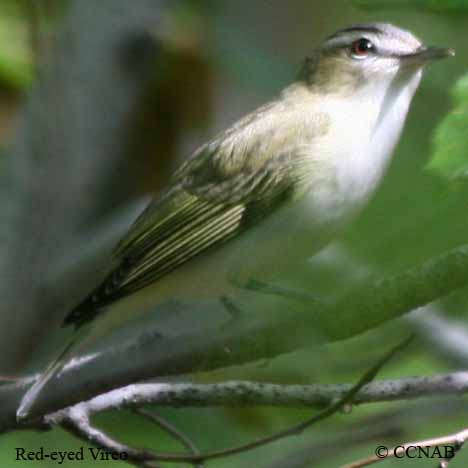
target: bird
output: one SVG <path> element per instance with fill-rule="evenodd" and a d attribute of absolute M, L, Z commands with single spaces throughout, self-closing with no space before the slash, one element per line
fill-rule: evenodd
<path fill-rule="evenodd" d="M 253 279 L 268 282 L 314 255 L 342 231 L 367 203 L 382 179 L 400 137 L 413 97 L 420 84 L 425 66 L 432 61 L 454 55 L 453 49 L 426 46 L 411 32 L 387 23 L 353 24 L 330 35 L 306 58 L 295 79 L 270 102 L 255 110 L 199 148 L 175 172 L 167 189 L 152 200 L 115 248 L 109 270 L 104 280 L 65 317 L 64 324 L 80 329 L 93 324 L 96 318 L 123 310 L 124 305 L 147 303 L 154 306 L 172 298 L 197 299 L 208 297 L 221 299 L 234 294 Z M 45 384 L 60 370 L 77 341 L 72 341 L 24 395 L 17 412 L 18 419 L 26 417 Z"/>

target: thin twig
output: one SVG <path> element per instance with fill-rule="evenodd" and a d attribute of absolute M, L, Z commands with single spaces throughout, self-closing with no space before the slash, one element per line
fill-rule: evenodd
<path fill-rule="evenodd" d="M 441 445 L 454 445 L 457 447 L 461 448 L 468 438 L 468 429 L 465 429 L 456 433 L 446 436 L 402 444 L 388 449 L 388 451 L 383 458 L 379 458 L 376 454 L 349 464 L 344 465 L 340 468 L 360 468 L 372 465 L 397 456 L 401 456 L 408 449 L 412 447 L 433 447 Z M 448 460 L 445 460 L 440 463 L 442 463 Z"/>
<path fill-rule="evenodd" d="M 465 444 L 467 439 L 468 439 L 468 429 L 463 431 L 462 431 L 458 434 L 462 434 L 460 438 L 453 444 L 453 452 L 449 458 L 445 458 L 445 459 L 441 461 L 438 468 L 448 468 L 451 462 L 461 450 Z"/>
<path fill-rule="evenodd" d="M 158 415 L 154 412 L 147 409 L 141 408 L 136 408 L 135 410 L 136 414 L 140 415 L 150 420 L 156 424 L 161 428 L 171 435 L 174 439 L 178 440 L 188 451 L 190 453 L 197 456 L 201 453 L 200 451 L 190 438 L 180 431 L 173 425 L 171 424 L 165 419 Z M 199 463 L 201 464 L 196 464 L 196 468 L 203 468 L 203 464 Z"/>
<path fill-rule="evenodd" d="M 137 450 L 115 441 L 96 428 L 92 427 L 89 421 L 89 414 L 81 404 L 64 410 L 55 416 L 48 418 L 48 422 L 62 425 L 68 430 L 87 442 L 106 448 L 106 450 L 127 456 L 132 462 L 140 462 L 159 461 L 197 463 L 245 452 L 267 445 L 292 435 L 296 435 L 313 425 L 331 416 L 352 403 L 358 392 L 368 383 L 373 380 L 381 368 L 398 352 L 409 344 L 411 337 L 395 347 L 381 359 L 343 396 L 311 418 L 284 430 L 242 445 L 225 449 L 202 454 L 179 454 L 175 453 L 157 454 L 144 450 Z"/>
<path fill-rule="evenodd" d="M 148 464 L 154 460 L 154 455 L 150 452 L 146 450 L 139 450 L 128 446 L 110 437 L 102 431 L 93 426 L 90 421 L 88 414 L 79 407 L 71 408 L 64 411 L 60 426 L 77 437 L 93 445 L 119 455 L 123 461 L 139 466 L 150 468 L 159 468 L 154 463 Z"/>
<path fill-rule="evenodd" d="M 380 442 L 385 439 L 398 440 L 406 437 L 414 427 L 420 427 L 421 423 L 427 421 L 429 417 L 433 417 L 456 415 L 467 413 L 463 400 L 452 401 L 435 406 L 429 402 L 419 402 L 412 406 L 405 405 L 400 408 L 382 411 L 360 418 L 323 438 L 319 437 L 313 441 L 307 440 L 300 446 L 286 452 L 271 463 L 264 466 L 264 468 L 299 468 L 312 467 L 319 463 L 325 466 L 327 461 L 337 455 L 336 447 L 339 447 L 339 454 L 342 455 L 350 451 L 354 451 L 361 445 L 368 445 L 372 442 Z"/>

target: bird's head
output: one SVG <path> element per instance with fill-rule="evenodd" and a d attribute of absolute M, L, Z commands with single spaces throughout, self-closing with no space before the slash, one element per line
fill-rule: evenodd
<path fill-rule="evenodd" d="M 435 60 L 454 55 L 454 49 L 426 46 L 415 36 L 410 32 L 386 23 L 371 23 L 354 25 L 338 31 L 326 39 L 307 62 L 301 74 L 301 78 L 306 80 L 310 86 L 324 93 L 353 93 L 362 89 L 380 87 L 385 88 L 397 78 L 401 81 L 409 80 L 416 75 L 420 76 L 425 65 Z M 420 80 L 413 80 L 416 87 Z"/>

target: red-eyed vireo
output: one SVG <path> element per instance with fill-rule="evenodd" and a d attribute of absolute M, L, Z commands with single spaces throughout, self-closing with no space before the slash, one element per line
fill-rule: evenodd
<path fill-rule="evenodd" d="M 114 251 L 114 263 L 105 281 L 65 317 L 65 323 L 80 327 L 108 309 L 117 312 L 125 302 L 135 300 L 135 310 L 142 301 L 155 305 L 172 298 L 221 297 L 234 294 L 236 289 L 252 279 L 267 281 L 287 270 L 296 262 L 304 261 L 324 246 L 353 216 L 370 197 L 382 177 L 397 143 L 412 99 L 421 79 L 424 66 L 429 62 L 455 54 L 451 49 L 426 47 L 412 33 L 388 24 L 363 24 L 349 27 L 333 34 L 307 59 L 296 80 L 282 91 L 276 99 L 253 112 L 200 148 L 178 169 L 166 193 L 152 201 Z M 18 412 L 19 417 L 26 416 L 38 393 L 47 381 L 60 367 L 63 357 L 49 368 L 25 396 Z"/>

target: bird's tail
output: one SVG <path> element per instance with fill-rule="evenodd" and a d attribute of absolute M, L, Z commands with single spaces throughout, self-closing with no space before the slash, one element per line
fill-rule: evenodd
<path fill-rule="evenodd" d="M 19 421 L 25 419 L 30 414 L 31 410 L 45 386 L 57 375 L 58 375 L 72 355 L 75 350 L 78 343 L 82 343 L 83 334 L 87 327 L 83 327 L 76 333 L 57 357 L 51 363 L 39 377 L 25 394 L 22 399 L 16 413 L 17 420 Z"/>

